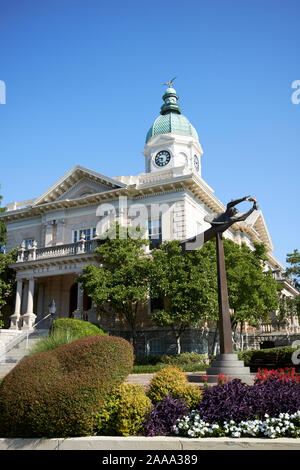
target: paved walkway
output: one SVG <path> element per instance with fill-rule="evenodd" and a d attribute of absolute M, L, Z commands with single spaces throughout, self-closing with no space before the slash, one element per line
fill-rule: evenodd
<path fill-rule="evenodd" d="M 144 386 L 148 386 L 154 374 L 152 373 L 148 373 L 146 374 L 130 374 L 127 379 L 126 382 L 140 385 Z M 205 372 L 203 371 L 199 371 L 201 372 L 190 372 L 186 373 L 189 382 L 194 383 L 200 383 L 201 381 L 201 377 Z"/>

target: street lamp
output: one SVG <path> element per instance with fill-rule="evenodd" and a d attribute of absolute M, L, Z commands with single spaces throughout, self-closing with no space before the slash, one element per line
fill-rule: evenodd
<path fill-rule="evenodd" d="M 50 329 L 52 335 L 53 333 L 53 327 L 54 317 L 56 310 L 56 305 L 54 299 L 52 299 L 49 305 L 49 312 L 51 316 L 50 319 Z"/>

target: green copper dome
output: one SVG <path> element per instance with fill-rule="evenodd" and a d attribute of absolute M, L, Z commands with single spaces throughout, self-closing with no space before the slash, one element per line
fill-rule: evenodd
<path fill-rule="evenodd" d="M 198 140 L 198 135 L 195 129 L 189 121 L 181 112 L 179 104 L 177 103 L 178 97 L 174 88 L 168 87 L 163 97 L 164 103 L 161 107 L 161 115 L 156 119 L 151 127 L 148 132 L 146 138 L 146 144 L 152 136 L 154 136 L 168 133 L 172 133 L 191 136 Z"/>

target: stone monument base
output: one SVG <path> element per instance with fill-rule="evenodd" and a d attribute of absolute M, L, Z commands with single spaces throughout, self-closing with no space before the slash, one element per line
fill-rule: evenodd
<path fill-rule="evenodd" d="M 206 371 L 207 377 L 208 375 L 207 383 L 217 383 L 217 378 L 220 373 L 226 375 L 226 377 L 232 380 L 238 378 L 244 383 L 252 385 L 254 376 L 250 374 L 250 368 L 245 366 L 243 361 L 238 359 L 237 354 L 234 353 L 230 354 L 219 354 Z"/>

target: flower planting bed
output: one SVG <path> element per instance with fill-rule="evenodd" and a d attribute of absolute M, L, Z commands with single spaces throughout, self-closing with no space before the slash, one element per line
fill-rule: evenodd
<path fill-rule="evenodd" d="M 287 442 L 281 439 L 287 439 L 299 447 L 300 437 L 300 380 L 294 368 L 258 371 L 251 386 L 220 374 L 217 385 L 210 387 L 204 382 L 201 388 L 197 385 L 191 385 L 183 371 L 172 365 L 162 369 L 154 375 L 146 388 L 124 381 L 132 369 L 133 353 L 131 345 L 123 339 L 98 335 L 79 339 L 48 352 L 40 353 L 25 359 L 8 374 L 0 385 L 0 438 L 0 448 L 50 448 L 65 449 L 74 445 L 98 448 L 133 449 L 174 449 L 228 448 L 233 445 L 237 448 L 244 443 L 267 442 Z"/>

